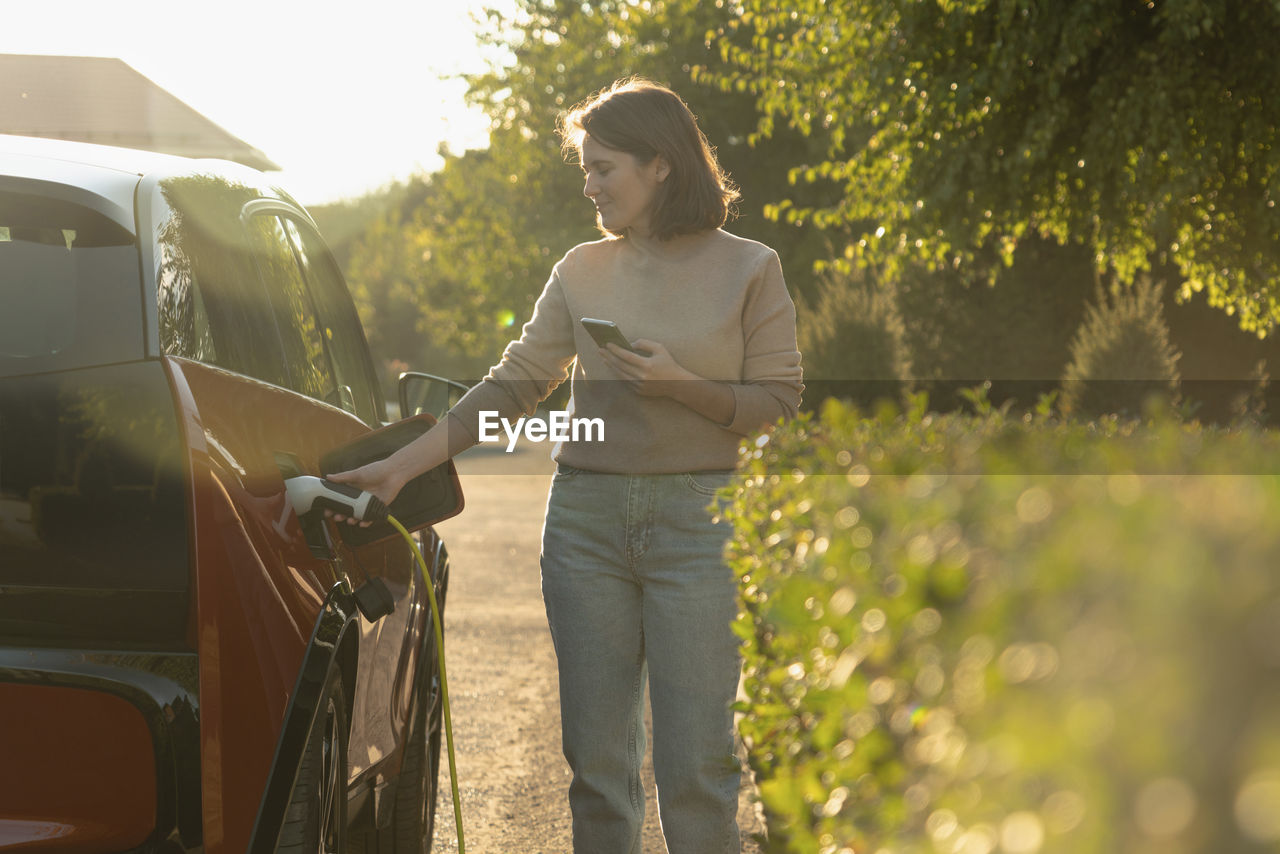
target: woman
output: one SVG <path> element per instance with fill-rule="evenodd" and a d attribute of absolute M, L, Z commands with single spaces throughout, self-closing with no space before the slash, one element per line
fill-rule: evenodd
<path fill-rule="evenodd" d="M 660 818 L 668 849 L 675 854 L 739 851 L 736 817 L 739 770 L 733 751 L 732 712 L 739 672 L 738 646 L 729 626 L 736 613 L 734 581 L 721 556 L 729 532 L 707 512 L 714 493 L 729 482 L 741 437 L 797 412 L 802 387 L 793 308 L 775 251 L 721 230 L 737 195 L 684 102 L 672 91 L 641 79 L 620 81 L 569 113 L 559 128 L 566 153 L 577 157 L 605 239 L 575 247 L 556 265 L 519 340 L 510 343 L 498 364 L 427 434 L 382 462 L 333 477 L 371 490 L 388 504 L 404 483 L 477 442 L 482 411 L 511 420 L 529 413 L 569 376 L 573 418 L 601 419 L 605 433 L 559 443 L 552 454 L 558 465 L 548 498 L 541 557 L 544 599 L 558 660 L 565 755 L 574 773 L 569 793 L 576 853 L 639 852 L 644 803 L 639 767 L 645 750 L 642 699 L 649 679 Z M 581 321 L 583 317 L 610 319 L 631 336 L 634 351 L 595 345 Z"/>

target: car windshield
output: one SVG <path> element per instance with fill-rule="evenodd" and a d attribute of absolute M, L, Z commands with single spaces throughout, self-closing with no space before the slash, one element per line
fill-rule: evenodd
<path fill-rule="evenodd" d="M 0 377 L 82 367 L 138 359 L 143 353 L 140 263 L 133 235 L 106 217 L 84 206 L 28 193 L 0 192 Z"/>

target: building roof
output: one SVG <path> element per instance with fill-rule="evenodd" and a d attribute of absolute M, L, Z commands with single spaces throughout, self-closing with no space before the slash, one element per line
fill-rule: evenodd
<path fill-rule="evenodd" d="M 0 133 L 98 143 L 192 157 L 218 158 L 237 162 L 262 170 L 280 169 L 263 152 L 232 135 L 117 58 L 0 54 Z"/>

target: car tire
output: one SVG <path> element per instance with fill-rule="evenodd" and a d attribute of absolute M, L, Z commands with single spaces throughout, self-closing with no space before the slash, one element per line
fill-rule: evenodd
<path fill-rule="evenodd" d="M 424 712 L 415 723 L 414 734 L 407 746 L 404 768 L 397 790 L 391 829 L 395 847 L 386 850 L 386 854 L 430 854 L 439 788 L 439 767 L 442 727 L 442 710 L 437 668 L 431 667 L 432 677 L 426 686 Z"/>
<path fill-rule="evenodd" d="M 424 670 L 418 681 L 418 699 L 401 771 L 395 790 L 391 817 L 388 826 L 364 834 L 363 851 L 373 854 L 429 854 L 433 841 L 435 815 L 439 789 L 439 766 L 442 731 L 442 695 L 440 689 L 438 667 L 435 663 L 435 645 L 431 642 L 425 651 L 430 657 L 421 662 Z"/>
<path fill-rule="evenodd" d="M 346 836 L 348 720 L 342 675 L 335 661 L 331 661 L 317 708 L 316 717 L 306 745 L 276 850 L 281 854 L 297 854 L 319 852 L 326 854 L 342 854 L 346 849 Z"/>

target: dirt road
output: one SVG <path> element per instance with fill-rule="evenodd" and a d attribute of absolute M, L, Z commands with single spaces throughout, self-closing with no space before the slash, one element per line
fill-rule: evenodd
<path fill-rule="evenodd" d="M 451 579 L 445 618 L 446 650 L 465 835 L 467 850 L 476 854 L 564 854 L 571 851 L 571 825 L 566 795 L 570 775 L 560 747 L 555 659 L 541 598 L 538 554 L 545 500 L 553 468 L 546 445 L 518 448 L 513 454 L 477 447 L 456 459 L 467 504 L 463 514 L 438 526 L 450 552 Z M 436 818 L 435 851 L 457 851 L 445 756 L 441 755 L 441 793 Z M 647 759 L 644 768 L 647 804 L 643 854 L 665 853 L 659 830 L 652 770 Z M 760 832 L 749 785 L 744 787 L 739 812 L 744 854 L 759 854 L 751 834 Z"/>

